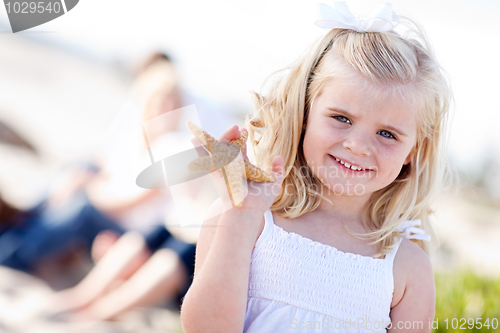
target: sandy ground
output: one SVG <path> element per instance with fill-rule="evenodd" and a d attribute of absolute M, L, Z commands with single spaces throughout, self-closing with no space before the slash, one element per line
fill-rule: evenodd
<path fill-rule="evenodd" d="M 464 269 L 469 267 L 479 274 L 493 276 L 500 276 L 500 205 L 492 200 L 479 189 L 463 188 L 455 192 L 444 194 L 436 206 L 436 214 L 433 226 L 441 243 L 435 256 L 431 257 L 436 271 L 449 271 L 455 269 Z"/>
<path fill-rule="evenodd" d="M 182 332 L 178 312 L 162 307 L 154 307 L 128 312 L 113 322 L 91 322 L 69 323 L 56 318 L 51 318 L 43 314 L 43 301 L 52 291 L 47 285 L 40 280 L 31 276 L 5 268 L 0 267 L 0 333 L 7 333 L 116 333 L 177 333 Z"/>

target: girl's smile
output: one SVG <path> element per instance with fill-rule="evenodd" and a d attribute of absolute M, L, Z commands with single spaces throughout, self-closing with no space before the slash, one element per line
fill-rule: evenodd
<path fill-rule="evenodd" d="M 308 115 L 306 131 L 303 143 L 304 156 L 308 165 L 321 182 L 336 194 L 359 195 L 370 194 L 387 186 L 396 179 L 404 165 L 410 163 L 416 139 L 416 110 L 399 97 L 394 97 L 390 88 L 375 86 L 358 76 L 351 79 L 332 79 L 317 96 Z"/>
<path fill-rule="evenodd" d="M 333 158 L 348 170 L 351 170 L 359 173 L 362 172 L 368 172 L 372 170 L 370 168 L 366 168 L 358 165 L 354 165 L 354 164 L 346 160 L 343 160 L 334 156 L 332 156 Z"/>

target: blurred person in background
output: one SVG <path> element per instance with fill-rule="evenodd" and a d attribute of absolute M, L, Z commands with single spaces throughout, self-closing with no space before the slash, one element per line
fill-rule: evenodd
<path fill-rule="evenodd" d="M 70 313 L 69 318 L 88 319 L 110 319 L 131 308 L 157 304 L 172 298 L 180 307 L 180 301 L 190 285 L 193 272 L 195 245 L 173 236 L 165 227 L 165 218 L 171 198 L 168 190 L 154 189 L 143 189 L 136 185 L 136 177 L 151 162 L 148 148 L 157 145 L 168 147 L 184 143 L 191 149 L 190 136 L 180 118 L 169 118 L 169 122 L 159 123 L 145 136 L 141 124 L 190 103 L 195 103 L 204 128 L 218 136 L 235 121 L 233 116 L 223 108 L 198 100 L 181 89 L 172 63 L 166 54 L 155 53 L 144 62 L 134 83 L 132 96 L 111 129 L 107 137 L 90 162 L 78 163 L 72 166 L 52 184 L 46 199 L 32 211 L 30 223 L 20 223 L 18 229 L 7 232 L 7 247 L 0 258 L 0 264 L 28 272 L 37 271 L 65 256 L 71 248 L 78 247 L 89 249 L 96 264 L 84 279 L 74 287 L 57 293 L 51 298 L 45 309 L 50 313 Z"/>

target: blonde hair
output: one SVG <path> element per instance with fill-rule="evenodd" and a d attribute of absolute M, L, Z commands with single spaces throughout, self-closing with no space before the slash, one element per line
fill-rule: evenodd
<path fill-rule="evenodd" d="M 377 257 L 383 256 L 394 248 L 399 224 L 410 219 L 420 219 L 424 230 L 434 236 L 429 219 L 431 212 L 431 203 L 440 189 L 446 174 L 443 137 L 452 96 L 446 75 L 436 60 L 425 35 L 420 27 L 409 19 L 402 17 L 410 32 L 405 38 L 393 31 L 381 33 L 376 32 L 362 33 L 344 29 L 333 29 L 317 42 L 297 64 L 274 74 L 282 74 L 271 86 L 265 97 L 254 92 L 255 115 L 246 121 L 250 142 L 254 150 L 256 163 L 268 171 L 274 157 L 280 155 L 284 158 L 286 175 L 280 192 L 271 208 L 285 217 L 294 218 L 314 210 L 319 206 L 322 196 L 322 186 L 305 162 L 302 146 L 308 114 L 315 97 L 332 78 L 348 78 L 359 74 L 375 88 L 375 93 L 389 93 L 396 94 L 418 107 L 417 136 L 412 161 L 403 167 L 397 179 L 387 187 L 373 193 L 363 222 L 367 233 L 357 237 L 366 237 L 374 240 L 373 244 L 380 243 Z M 417 244 L 428 253 L 429 247 L 418 239 Z"/>

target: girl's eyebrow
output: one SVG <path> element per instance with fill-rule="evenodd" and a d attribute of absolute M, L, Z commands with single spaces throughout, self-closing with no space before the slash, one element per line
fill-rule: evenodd
<path fill-rule="evenodd" d="M 408 136 L 408 134 L 407 134 L 403 131 L 393 126 L 379 123 L 378 125 L 382 128 L 392 131 L 401 136 L 409 137 Z M 356 119 L 356 116 L 345 110 L 341 109 L 337 107 L 333 108 L 328 107 L 327 109 L 334 112 L 339 112 L 346 115 L 347 116 L 352 119 Z"/>
<path fill-rule="evenodd" d="M 338 112 L 342 113 L 351 118 L 354 119 L 356 118 L 356 116 L 352 114 L 347 111 L 337 107 L 333 108 L 332 107 L 328 107 L 327 109 L 334 112 Z"/>

